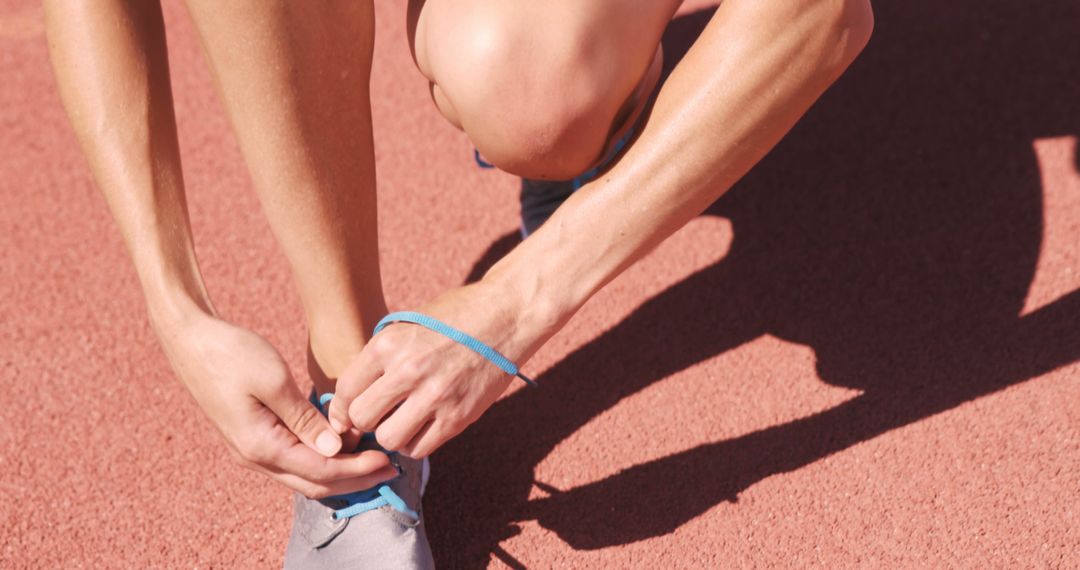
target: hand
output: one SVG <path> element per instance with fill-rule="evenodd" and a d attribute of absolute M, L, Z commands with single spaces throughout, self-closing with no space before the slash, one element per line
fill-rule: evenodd
<path fill-rule="evenodd" d="M 207 315 L 201 315 L 178 326 L 158 330 L 172 366 L 200 406 L 223 435 L 235 459 L 244 466 L 263 473 L 310 498 L 320 498 L 366 489 L 398 475 L 385 454 L 378 451 L 337 455 L 343 443 L 319 411 L 300 391 L 279 353 L 265 340 L 252 332 Z"/>
<path fill-rule="evenodd" d="M 485 358 L 444 336 L 417 325 L 400 323 L 388 326 L 372 339 L 339 377 L 335 397 L 330 405 L 329 418 L 336 431 L 343 433 L 351 427 L 374 432 L 377 441 L 386 449 L 400 452 L 414 458 L 426 457 L 473 422 L 497 400 L 514 379 Z M 504 289 L 481 282 L 450 291 L 417 310 L 478 338 L 519 365 L 553 334 L 554 330 L 524 326 L 521 311 Z"/>

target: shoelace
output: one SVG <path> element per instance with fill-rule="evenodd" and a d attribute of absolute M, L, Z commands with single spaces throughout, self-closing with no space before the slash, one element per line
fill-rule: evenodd
<path fill-rule="evenodd" d="M 533 387 L 537 385 L 535 381 L 521 373 L 515 364 L 497 351 L 479 340 L 436 319 L 419 313 L 406 311 L 391 313 L 379 322 L 374 330 L 376 334 L 391 323 L 404 322 L 416 324 L 443 335 L 461 344 L 479 354 L 508 374 L 516 377 Z M 418 518 L 416 511 L 410 509 L 404 500 L 392 489 L 388 483 L 384 482 L 366 490 L 330 497 L 330 499 L 347 502 L 347 506 L 334 510 L 333 515 L 335 519 L 349 518 L 384 506 L 388 506 L 414 518 Z M 327 415 L 327 406 L 334 396 L 331 392 L 318 397 L 318 405 L 322 414 Z M 362 440 L 374 439 L 373 433 L 365 433 Z M 393 458 L 397 452 L 386 452 Z"/>
<path fill-rule="evenodd" d="M 373 334 L 377 334 L 387 326 L 394 323 L 403 322 L 416 324 L 447 337 L 475 352 L 491 362 L 506 373 L 520 379 L 532 387 L 537 387 L 537 382 L 521 373 L 517 365 L 493 348 L 468 334 L 427 315 L 410 311 L 392 312 L 379 321 L 376 326 Z"/>
<path fill-rule="evenodd" d="M 419 518 L 417 512 L 409 508 L 407 504 L 391 487 L 388 482 L 383 482 L 369 489 L 347 494 L 333 496 L 329 499 L 347 502 L 347 506 L 334 510 L 333 515 L 334 520 L 349 518 L 384 506 L 388 506 L 413 518 Z M 323 414 L 327 415 L 327 405 L 333 398 L 333 393 L 325 393 L 318 400 L 319 407 Z M 373 439 L 373 434 L 365 432 L 363 439 Z M 391 457 L 395 456 L 396 452 L 387 452 Z M 399 478 L 402 469 L 398 466 Z"/>

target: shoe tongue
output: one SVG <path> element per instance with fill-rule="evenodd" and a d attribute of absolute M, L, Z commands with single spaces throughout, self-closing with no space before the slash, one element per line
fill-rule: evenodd
<path fill-rule="evenodd" d="M 390 487 L 413 511 L 420 512 L 420 508 L 422 492 L 422 460 L 417 460 L 395 453 L 389 453 L 391 462 L 397 466 L 401 475 L 390 482 Z M 353 452 L 372 450 L 385 451 L 375 440 L 374 434 L 368 433 L 362 436 Z M 332 394 L 325 394 L 320 398 L 314 389 L 309 396 L 309 400 L 326 415 L 326 408 L 333 396 Z"/>
<path fill-rule="evenodd" d="M 413 510 L 419 512 L 421 501 L 422 475 L 422 460 L 413 459 L 398 453 L 388 453 L 392 463 L 398 467 L 401 476 L 393 480 L 389 484 L 396 494 Z M 366 434 L 356 447 L 356 452 L 371 450 L 385 451 L 377 442 L 371 434 Z"/>
<path fill-rule="evenodd" d="M 390 486 L 407 505 L 416 512 L 420 512 L 422 479 L 422 460 L 413 459 L 400 454 L 391 454 L 391 461 L 397 465 L 402 474 L 400 477 L 390 482 Z"/>

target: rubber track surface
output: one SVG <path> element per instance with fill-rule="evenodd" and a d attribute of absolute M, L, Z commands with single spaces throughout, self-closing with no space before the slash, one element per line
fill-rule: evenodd
<path fill-rule="evenodd" d="M 543 387 L 509 394 L 465 434 L 436 454 L 425 510 L 441 567 L 619 568 L 828 567 L 1080 568 L 1080 189 L 1076 136 L 1080 130 L 1080 4 L 1070 0 L 1017 3 L 878 1 L 876 34 L 863 57 L 778 148 L 720 202 L 602 292 L 525 368 Z M 0 3 L 0 539 L 0 567 L 279 567 L 291 519 L 289 492 L 232 464 L 219 437 L 171 373 L 149 327 L 132 269 L 58 103 L 36 2 Z M 385 279 L 391 307 L 410 308 L 481 271 L 516 241 L 516 180 L 474 167 L 469 142 L 440 119 L 407 52 L 402 1 L 380 1 L 373 89 Z M 166 14 L 181 141 L 199 253 L 213 296 L 225 316 L 268 335 L 302 376 L 305 334 L 290 275 L 266 228 L 183 7 L 168 1 Z M 705 23 L 711 10 L 687 6 L 665 39 L 674 60 Z"/>

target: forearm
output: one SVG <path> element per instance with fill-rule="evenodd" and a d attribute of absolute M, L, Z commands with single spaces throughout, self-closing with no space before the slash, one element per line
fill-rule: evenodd
<path fill-rule="evenodd" d="M 868 39 L 872 20 L 866 0 L 772 0 L 728 0 L 721 4 L 708 26 L 660 91 L 653 110 L 638 139 L 612 169 L 574 194 L 543 227 L 492 269 L 485 280 L 511 284 L 532 328 L 557 329 L 596 291 L 720 197 L 779 141 L 822 93 L 852 61 Z"/>
<path fill-rule="evenodd" d="M 129 4 L 45 2 L 50 55 L 62 99 L 97 182 L 117 222 L 129 250 L 146 297 L 150 314 L 158 329 L 197 313 L 213 313 L 196 261 L 187 212 L 165 51 L 164 28 L 157 2 L 133 2 Z"/>
<path fill-rule="evenodd" d="M 62 99 L 98 184 L 106 198 L 132 256 L 147 299 L 151 317 L 174 371 L 225 439 L 242 465 L 262 472 L 310 498 L 357 492 L 398 474 L 383 453 L 374 452 L 338 454 L 343 442 L 295 383 L 283 358 L 268 342 L 252 332 L 216 318 L 197 266 L 187 213 L 166 58 L 164 29 L 158 1 L 130 0 L 73 2 L 57 0 L 46 2 L 49 47 Z"/>

